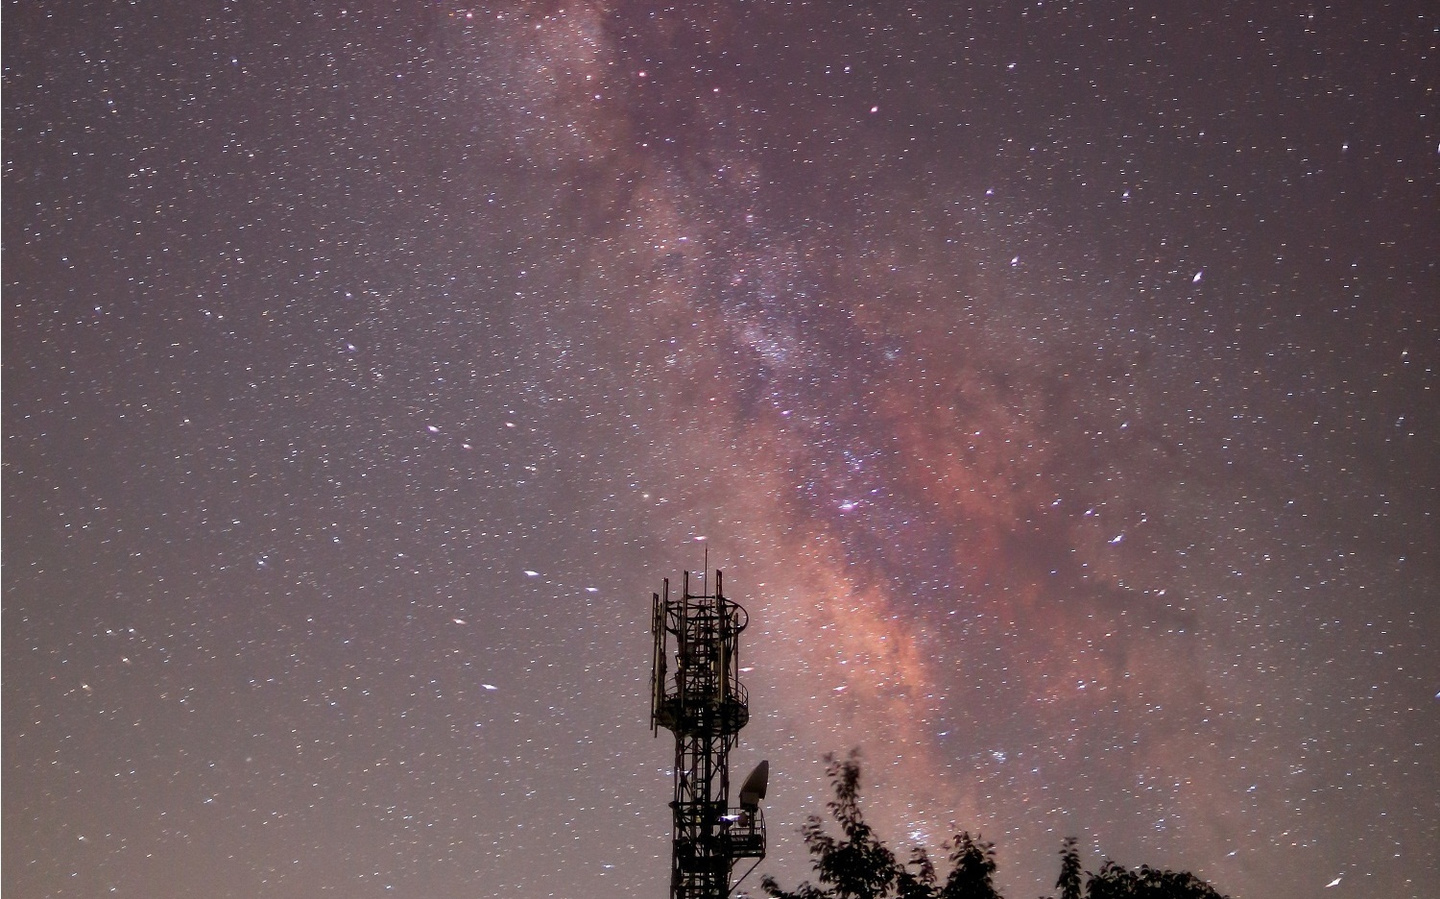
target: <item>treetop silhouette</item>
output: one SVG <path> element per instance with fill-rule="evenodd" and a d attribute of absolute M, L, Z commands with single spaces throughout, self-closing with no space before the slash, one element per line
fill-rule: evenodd
<path fill-rule="evenodd" d="M 964 830 L 945 844 L 949 869 L 943 881 L 924 846 L 914 846 L 907 862 L 902 864 L 865 821 L 859 805 L 861 770 L 858 751 L 854 750 L 843 760 L 830 753 L 824 758 L 833 796 L 826 806 L 841 835 L 833 835 L 820 815 L 810 815 L 800 829 L 819 885 L 806 881 L 793 891 L 783 890 L 772 876 L 762 878 L 762 888 L 771 899 L 1003 899 L 992 881 L 997 868 L 994 844 Z M 1193 874 L 1143 866 L 1133 870 L 1106 859 L 1097 873 L 1083 870 L 1074 836 L 1063 841 L 1057 899 L 1228 899 Z"/>

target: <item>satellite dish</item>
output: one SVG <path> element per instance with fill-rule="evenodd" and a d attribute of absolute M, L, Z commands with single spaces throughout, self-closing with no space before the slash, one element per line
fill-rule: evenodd
<path fill-rule="evenodd" d="M 768 779 L 768 760 L 762 760 L 748 776 L 741 787 L 739 795 L 739 801 L 741 808 L 751 812 L 757 811 L 761 800 L 765 797 Z"/>

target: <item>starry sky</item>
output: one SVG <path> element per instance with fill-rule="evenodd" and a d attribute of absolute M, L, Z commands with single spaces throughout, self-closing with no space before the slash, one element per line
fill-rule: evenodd
<path fill-rule="evenodd" d="M 1084 859 L 1191 869 L 1235 897 L 1440 897 L 1440 21 L 1429 3 L 693 2 L 78 2 L 6 3 L 3 36 L 3 891 L 7 897 L 663 897 L 668 883 L 671 742 L 648 733 L 650 595 L 664 578 L 717 566 L 752 619 L 742 645 L 753 718 L 732 758 L 737 774 L 771 760 L 769 871 L 791 886 L 809 872 L 796 828 L 825 801 L 823 754 L 861 748 L 866 812 L 897 850 L 968 828 L 999 844 L 999 884 L 1014 898 L 1049 890 L 1062 836 L 1078 836 Z"/>

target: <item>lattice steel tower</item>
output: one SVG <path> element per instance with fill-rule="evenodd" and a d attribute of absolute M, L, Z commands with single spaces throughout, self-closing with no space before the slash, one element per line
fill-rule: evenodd
<path fill-rule="evenodd" d="M 689 572 L 685 572 L 681 597 L 672 599 L 667 578 L 661 594 L 653 594 L 652 628 L 654 641 L 651 723 L 653 733 L 664 727 L 675 733 L 671 899 L 723 899 L 729 895 L 734 864 L 742 858 L 755 859 L 747 874 L 765 855 L 765 828 L 759 804 L 765 792 L 769 764 L 762 761 L 741 787 L 738 807 L 730 807 L 728 756 L 749 718 L 748 695 L 739 680 L 739 636 L 749 621 L 744 607 L 723 597 L 722 573 L 716 569 L 713 593 L 691 593 Z"/>

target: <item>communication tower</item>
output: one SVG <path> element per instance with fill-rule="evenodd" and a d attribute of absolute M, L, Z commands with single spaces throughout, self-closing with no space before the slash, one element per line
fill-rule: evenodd
<path fill-rule="evenodd" d="M 654 643 L 651 701 L 651 728 L 656 735 L 662 726 L 675 734 L 671 899 L 724 899 L 730 894 L 733 868 L 740 859 L 755 859 L 746 875 L 764 858 L 766 837 L 760 802 L 766 791 L 769 762 L 762 761 L 741 786 L 737 806 L 731 807 L 728 757 L 749 717 L 748 694 L 739 680 L 739 636 L 749 622 L 745 608 L 723 596 L 721 571 L 714 571 L 714 592 L 707 592 L 703 576 L 699 593 L 691 593 L 690 572 L 685 572 L 680 597 L 671 597 L 668 577 L 661 593 L 653 594 L 652 628 Z"/>

